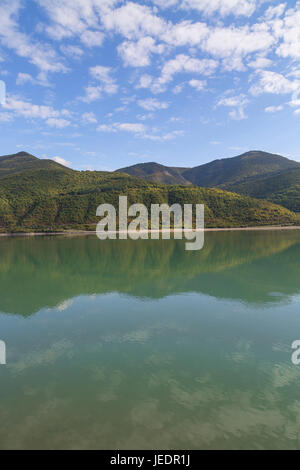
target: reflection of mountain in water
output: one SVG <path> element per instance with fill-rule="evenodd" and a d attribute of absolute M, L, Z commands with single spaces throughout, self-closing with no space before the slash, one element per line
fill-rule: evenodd
<path fill-rule="evenodd" d="M 94 236 L 74 238 L 56 237 L 21 239 L 4 239 L 0 241 L 0 311 L 28 315 L 46 307 L 54 307 L 65 300 L 79 295 L 117 292 L 140 297 L 159 298 L 176 293 L 195 292 L 212 295 L 217 298 L 236 299 L 251 303 L 279 302 L 300 291 L 300 234 L 296 231 L 277 232 L 254 232 L 210 233 L 206 235 L 205 248 L 198 252 L 186 252 L 182 241 L 111 241 L 101 242 Z M 274 293 L 282 294 L 274 297 Z"/>

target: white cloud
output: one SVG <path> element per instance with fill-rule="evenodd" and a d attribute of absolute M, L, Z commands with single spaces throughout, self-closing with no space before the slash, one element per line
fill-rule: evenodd
<path fill-rule="evenodd" d="M 117 93 L 118 89 L 118 86 L 115 79 L 111 77 L 112 68 L 98 65 L 90 68 L 90 73 L 94 80 L 101 83 L 98 85 L 88 85 L 85 89 L 85 96 L 81 97 L 80 100 L 85 102 L 90 103 L 97 100 L 101 98 L 103 93 L 110 95 Z"/>
<path fill-rule="evenodd" d="M 262 69 L 270 67 L 272 65 L 272 61 L 269 59 L 265 57 L 261 57 L 259 56 L 254 59 L 255 60 L 250 61 L 247 65 L 252 68 L 257 69 Z"/>
<path fill-rule="evenodd" d="M 102 94 L 102 87 L 98 86 L 87 86 L 85 89 L 85 96 L 84 96 L 79 99 L 87 103 L 90 103 L 97 100 L 101 98 Z"/>
<path fill-rule="evenodd" d="M 115 123 L 108 125 L 104 124 L 98 126 L 97 130 L 101 132 L 110 132 L 123 131 L 136 134 L 140 134 L 145 132 L 146 131 L 146 127 L 142 124 L 138 123 Z"/>
<path fill-rule="evenodd" d="M 0 112 L 0 122 L 12 122 L 13 120 L 13 116 L 11 114 L 7 113 Z"/>
<path fill-rule="evenodd" d="M 283 106 L 281 105 L 277 106 L 270 106 L 265 108 L 265 111 L 268 113 L 275 113 L 283 110 Z"/>
<path fill-rule="evenodd" d="M 245 113 L 245 107 L 249 104 L 249 100 L 245 95 L 241 94 L 242 95 L 221 98 L 217 103 L 217 107 L 219 106 L 223 106 L 233 108 L 230 112 L 229 115 L 232 119 L 237 120 L 242 120 L 247 118 L 246 114 Z"/>
<path fill-rule="evenodd" d="M 40 69 L 40 79 L 46 80 L 47 73 L 52 72 L 66 72 L 67 70 L 66 66 L 60 61 L 54 49 L 52 49 L 48 44 L 37 42 L 32 42 L 28 36 L 19 30 L 18 22 L 18 18 L 22 4 L 19 0 L 1 0 L 0 7 L 0 42 L 6 47 L 13 50 L 20 57 L 28 59 L 28 61 Z"/>
<path fill-rule="evenodd" d="M 49 106 L 32 104 L 30 101 L 26 101 L 17 96 L 13 95 L 8 95 L 6 101 L 3 107 L 15 115 L 23 117 L 27 119 L 40 119 L 45 120 L 50 127 L 63 128 L 68 126 L 72 123 L 68 120 L 64 119 L 64 117 L 69 117 L 72 115 L 66 110 L 59 111 Z"/>
<path fill-rule="evenodd" d="M 167 84 L 173 80 L 174 75 L 181 73 L 185 73 L 207 75 L 214 73 L 218 66 L 218 62 L 211 59 L 199 59 L 190 57 L 184 54 L 180 54 L 173 59 L 165 63 L 163 67 L 159 78 L 155 78 L 148 76 L 143 76 L 140 81 L 139 86 L 141 88 L 150 88 L 155 93 L 160 93 L 165 91 Z"/>
<path fill-rule="evenodd" d="M 300 107 L 300 99 L 298 97 L 294 97 L 288 104 L 292 107 Z"/>
<path fill-rule="evenodd" d="M 68 161 L 58 156 L 56 156 L 50 159 L 54 160 L 57 164 L 58 163 L 64 166 L 71 166 L 71 162 Z"/>
<path fill-rule="evenodd" d="M 82 43 L 88 47 L 101 46 L 105 37 L 104 33 L 101 29 L 101 16 L 109 12 L 116 2 L 115 0 L 41 0 L 36 0 L 39 5 L 44 8 L 50 20 L 50 24 L 41 26 L 53 39 L 60 40 L 67 38 L 77 37 Z"/>
<path fill-rule="evenodd" d="M 151 8 L 144 5 L 140 5 L 132 2 L 129 2 L 117 9 L 111 10 L 102 16 L 102 20 L 106 29 L 114 31 L 121 34 L 128 39 L 136 39 L 147 36 L 157 37 L 162 35 L 166 28 L 166 22 L 161 18 L 155 14 Z"/>
<path fill-rule="evenodd" d="M 206 81 L 193 79 L 189 81 L 189 85 L 194 88 L 198 91 L 201 91 L 206 87 L 207 83 Z"/>
<path fill-rule="evenodd" d="M 205 39 L 209 36 L 210 32 L 210 28 L 206 23 L 202 22 L 193 22 L 186 20 L 180 22 L 176 24 L 165 24 L 164 31 L 159 38 L 171 46 L 175 47 L 186 46 L 194 47 L 195 46 L 202 47 Z"/>
<path fill-rule="evenodd" d="M 146 114 L 141 114 L 137 115 L 137 119 L 141 120 L 139 121 L 144 121 L 153 119 L 155 115 L 153 114 L 155 113 L 148 113 Z"/>
<path fill-rule="evenodd" d="M 97 123 L 97 119 L 94 113 L 92 112 L 87 112 L 82 115 L 82 120 L 87 123 Z"/>
<path fill-rule="evenodd" d="M 217 27 L 211 30 L 206 40 L 201 47 L 205 51 L 211 54 L 217 58 L 231 58 L 233 61 L 236 57 L 240 59 L 252 53 L 262 51 L 267 51 L 275 42 L 274 37 L 263 27 L 255 27 L 255 25 L 251 27 L 249 25 L 237 28 L 231 25 L 230 27 Z"/>
<path fill-rule="evenodd" d="M 109 94 L 113 94 L 117 92 L 118 87 L 116 83 L 115 79 L 110 76 L 112 69 L 109 67 L 99 65 L 90 68 L 90 73 L 97 81 L 101 82 L 102 89 L 105 93 Z"/>
<path fill-rule="evenodd" d="M 150 133 L 148 129 L 144 124 L 136 123 L 121 123 L 115 122 L 117 123 L 99 125 L 97 129 L 99 132 L 110 133 L 114 133 L 120 131 L 122 131 L 134 134 L 136 137 L 149 140 L 162 142 L 172 140 L 179 136 L 182 136 L 185 132 L 181 130 L 177 130 L 173 131 L 160 135 L 155 133 L 156 129 L 154 129 Z"/>
<path fill-rule="evenodd" d="M 250 17 L 254 12 L 258 3 L 257 0 L 152 0 L 154 4 L 155 4 L 162 8 L 168 8 L 173 6 L 177 6 L 179 8 L 189 10 L 196 10 L 201 13 L 207 16 L 218 14 L 223 17 L 230 15 L 239 16 L 243 16 Z"/>
<path fill-rule="evenodd" d="M 255 96 L 265 93 L 281 94 L 285 94 L 292 93 L 299 90 L 300 82 L 294 81 L 289 80 L 281 74 L 273 71 L 264 71 L 258 71 L 258 80 L 255 84 L 250 87 L 250 92 Z"/>
<path fill-rule="evenodd" d="M 299 27 L 300 21 L 300 2 L 298 1 L 295 6 L 295 8 L 291 8 L 287 10 L 283 19 L 284 20 L 276 20 L 274 23 L 274 31 L 276 36 L 282 40 L 282 42 L 277 49 L 277 55 L 284 57 L 290 57 L 294 59 L 300 59 L 300 31 Z"/>
<path fill-rule="evenodd" d="M 65 53 L 65 55 L 76 59 L 82 57 L 82 56 L 84 53 L 84 51 L 79 47 L 78 46 L 69 44 L 70 45 L 62 45 L 60 48 L 60 49 L 64 55 Z"/>
<path fill-rule="evenodd" d="M 282 3 L 276 6 L 270 6 L 266 11 L 264 15 L 264 17 L 266 20 L 270 20 L 282 16 L 286 8 L 286 3 Z"/>
<path fill-rule="evenodd" d="M 33 84 L 35 83 L 35 79 L 29 74 L 27 73 L 18 73 L 16 81 L 17 86 L 18 85 L 24 85 L 22 84 L 29 83 Z"/>
<path fill-rule="evenodd" d="M 85 31 L 80 37 L 84 45 L 88 47 L 100 47 L 103 43 L 105 36 L 102 32 L 98 31 Z"/>
<path fill-rule="evenodd" d="M 60 129 L 62 129 L 69 126 L 71 124 L 68 120 L 60 118 L 48 118 L 46 122 L 50 127 L 54 127 Z"/>
<path fill-rule="evenodd" d="M 182 83 L 177 85 L 173 88 L 173 91 L 172 89 L 173 94 L 177 95 L 181 93 L 183 91 L 185 84 L 186 83 Z"/>
<path fill-rule="evenodd" d="M 170 105 L 166 102 L 160 101 L 154 98 L 149 98 L 147 99 L 138 101 L 138 105 L 148 111 L 153 111 L 163 109 L 167 109 L 169 106 Z"/>
<path fill-rule="evenodd" d="M 161 142 L 173 140 L 177 137 L 183 136 L 184 135 L 184 131 L 180 130 L 176 130 L 160 135 L 146 133 L 141 136 L 145 139 L 146 139 L 154 141 Z"/>
<path fill-rule="evenodd" d="M 178 0 L 152 0 L 154 4 L 160 7 L 161 8 L 170 8 L 168 7 L 176 6 L 178 4 Z"/>
<path fill-rule="evenodd" d="M 162 54 L 165 50 L 165 46 L 161 44 L 157 45 L 155 40 L 152 37 L 148 36 L 142 38 L 135 42 L 129 41 L 125 41 L 120 45 L 118 47 L 118 53 L 122 58 L 124 62 L 125 66 L 142 67 L 150 65 L 150 58 L 152 53 Z"/>
<path fill-rule="evenodd" d="M 249 17 L 254 13 L 256 6 L 256 0 L 183 0 L 181 3 L 182 8 L 190 9 L 194 9 L 206 15 L 210 16 L 216 13 L 222 16 L 232 15 L 239 16 L 245 16 Z"/>

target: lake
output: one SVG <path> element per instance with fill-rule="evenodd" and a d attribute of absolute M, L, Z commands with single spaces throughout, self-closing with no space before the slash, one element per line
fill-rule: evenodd
<path fill-rule="evenodd" d="M 0 240 L 0 339 L 6 342 L 7 364 L 0 366 L 0 449 L 257 449 L 300 448 L 300 366 L 292 364 L 292 342 L 300 338 L 300 231 L 284 231 L 207 233 L 203 251 L 187 253 L 184 241 L 100 241 L 93 235 L 85 237 L 56 237 L 4 238 Z"/>

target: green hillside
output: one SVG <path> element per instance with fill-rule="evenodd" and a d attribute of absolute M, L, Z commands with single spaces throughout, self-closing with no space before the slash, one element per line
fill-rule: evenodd
<path fill-rule="evenodd" d="M 265 199 L 288 208 L 289 209 L 296 212 L 300 212 L 300 168 L 292 170 L 282 171 L 276 174 L 258 178 L 252 178 L 242 183 L 224 185 L 223 189 L 258 198 Z"/>
<path fill-rule="evenodd" d="M 251 151 L 236 157 L 218 160 L 212 162 L 189 170 L 183 173 L 184 177 L 196 185 L 206 187 L 215 187 L 229 183 L 232 184 L 238 182 L 244 181 L 254 176 L 259 177 L 280 171 L 289 169 L 300 168 L 300 164 L 296 162 L 278 155 L 268 153 L 259 151 Z"/>
<path fill-rule="evenodd" d="M 0 157 L 0 178 L 26 171 L 41 169 L 48 170 L 59 169 L 66 172 L 71 172 L 73 171 L 57 163 L 52 160 L 43 159 L 39 159 L 34 156 L 29 154 L 25 152 L 19 152 L 19 153 Z"/>
<path fill-rule="evenodd" d="M 140 164 L 125 168 L 119 171 L 147 180 L 169 184 L 179 184 L 196 185 L 202 187 L 214 187 L 241 194 L 270 201 L 283 206 L 293 211 L 300 212 L 300 163 L 290 160 L 279 155 L 258 151 L 251 151 L 236 157 L 218 160 L 193 168 L 171 168 L 153 163 Z"/>
<path fill-rule="evenodd" d="M 235 157 L 216 160 L 209 163 L 192 168 L 175 168 L 169 167 L 155 163 L 145 163 L 136 165 L 118 170 L 118 172 L 129 174 L 136 177 L 159 183 L 172 184 L 191 184 L 203 187 L 217 187 L 227 184 L 232 184 L 245 181 L 249 178 L 265 176 L 291 169 L 300 168 L 300 163 L 288 159 L 279 155 L 258 151 L 251 151 Z"/>
<path fill-rule="evenodd" d="M 181 203 L 204 203 L 206 207 L 206 227 L 230 227 L 264 225 L 291 225 L 299 223 L 299 216 L 282 207 L 273 204 L 217 189 L 200 188 L 196 187 L 162 185 L 151 183 L 119 173 L 93 172 L 83 172 L 70 170 L 60 165 L 55 164 L 45 168 L 40 166 L 42 160 L 32 161 L 32 155 L 27 158 L 23 155 L 22 163 L 15 164 L 11 174 L 1 178 L 0 191 L 0 231 L 45 231 L 75 229 L 94 229 L 96 223 L 100 220 L 95 216 L 97 205 L 104 203 L 110 203 L 117 207 L 119 195 L 127 195 L 130 204 L 135 203 L 143 203 L 149 208 L 152 203 Z M 28 169 L 27 165 L 36 163 L 36 169 Z M 26 167 L 22 171 L 22 164 Z"/>
<path fill-rule="evenodd" d="M 169 167 L 156 163 L 152 162 L 148 163 L 139 164 L 117 170 L 117 172 L 123 173 L 139 178 L 149 181 L 162 184 L 185 184 L 189 185 L 192 183 L 186 179 L 182 174 L 188 169 L 186 168 Z"/>

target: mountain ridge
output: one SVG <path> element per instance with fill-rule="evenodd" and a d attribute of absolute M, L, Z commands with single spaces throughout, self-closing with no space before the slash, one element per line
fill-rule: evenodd
<path fill-rule="evenodd" d="M 253 197 L 260 199 L 264 199 L 274 203 L 279 204 L 293 211 L 300 212 L 300 163 L 277 154 L 259 151 L 250 151 L 235 157 L 218 159 L 211 162 L 188 169 L 184 168 L 176 168 L 177 173 L 180 174 L 180 179 L 176 180 L 176 174 L 172 174 L 172 184 L 176 183 L 191 185 L 195 185 L 201 187 L 212 187 Z M 155 182 L 158 178 L 157 172 L 150 172 L 154 164 L 139 164 L 119 170 L 136 177 Z M 166 184 L 170 184 L 168 180 L 169 167 L 161 165 L 159 179 L 164 179 Z M 143 171 L 146 167 L 147 172 Z"/>
<path fill-rule="evenodd" d="M 187 182 L 186 184 L 193 184 L 204 187 L 213 187 L 227 183 L 224 180 L 224 170 L 228 181 L 232 182 L 232 178 L 236 177 L 236 182 L 252 176 L 270 174 L 277 171 L 300 167 L 300 163 L 277 154 L 273 154 L 261 151 L 252 150 L 234 157 L 216 159 L 210 162 L 190 168 L 182 167 L 171 167 L 159 164 L 154 162 L 137 164 L 116 170 L 116 172 L 123 172 L 138 177 L 143 177 L 152 181 L 157 182 L 155 178 L 159 169 L 167 173 L 171 170 L 175 169 L 177 174 Z"/>
<path fill-rule="evenodd" d="M 300 225 L 300 216 L 279 205 L 215 188 L 203 188 L 185 185 L 169 185 L 154 183 L 121 173 L 113 172 L 81 171 L 72 170 L 52 161 L 35 159 L 31 154 L 18 153 L 7 162 L 8 157 L 0 158 L 0 174 L 2 162 L 2 175 L 0 179 L 0 231 L 5 232 L 43 231 L 84 230 L 94 230 L 99 220 L 96 216 L 96 209 L 101 204 L 108 203 L 118 208 L 119 195 L 127 195 L 129 204 L 142 203 L 150 210 L 152 204 L 201 204 L 205 205 L 206 227 L 242 227 L 262 225 Z"/>

